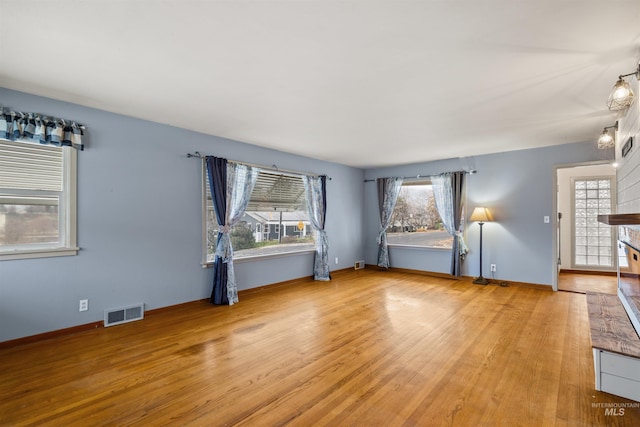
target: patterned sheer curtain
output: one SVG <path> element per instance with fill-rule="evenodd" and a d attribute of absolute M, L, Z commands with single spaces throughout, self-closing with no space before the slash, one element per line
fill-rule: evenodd
<path fill-rule="evenodd" d="M 431 177 L 432 186 L 438 212 L 448 233 L 453 236 L 450 273 L 455 276 L 461 276 L 461 263 L 468 251 L 466 244 L 463 237 L 461 224 L 463 201 L 464 180 L 465 172 L 452 172 Z"/>
<path fill-rule="evenodd" d="M 12 111 L 0 106 L 0 138 L 6 139 L 12 141 L 26 141 L 58 146 L 70 146 L 77 149 L 83 150 L 82 137 L 86 127 L 75 122 L 57 118 L 45 116 L 35 113 L 28 113 Z"/>
<path fill-rule="evenodd" d="M 229 162 L 225 159 L 207 156 L 206 161 L 214 207 L 219 226 L 219 231 L 214 263 L 214 280 L 211 301 L 216 304 L 227 304 L 232 305 L 238 302 L 238 297 L 233 264 L 233 250 L 230 235 L 231 229 L 243 216 L 248 204 L 260 170 L 250 166 Z"/>
<path fill-rule="evenodd" d="M 326 176 L 305 176 L 302 177 L 306 194 L 308 212 L 313 229 L 317 231 L 316 251 L 314 261 L 314 280 L 329 281 L 330 277 L 328 254 L 328 239 L 326 231 L 324 230 L 326 213 Z"/>
<path fill-rule="evenodd" d="M 390 265 L 386 232 L 386 230 L 390 224 L 391 219 L 403 181 L 401 177 L 392 177 L 390 178 L 381 178 L 377 180 L 378 199 L 379 205 L 380 222 L 381 226 L 377 240 L 379 245 L 377 266 L 388 269 Z"/>

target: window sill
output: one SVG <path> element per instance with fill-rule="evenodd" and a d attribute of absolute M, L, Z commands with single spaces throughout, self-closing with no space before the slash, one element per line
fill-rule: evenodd
<path fill-rule="evenodd" d="M 6 260 L 27 259 L 68 256 L 76 256 L 80 248 L 58 248 L 54 249 L 48 248 L 50 249 L 17 250 L 13 251 L 0 252 L 0 261 Z"/>
<path fill-rule="evenodd" d="M 270 259 L 283 258 L 294 256 L 309 254 L 314 254 L 316 249 L 307 249 L 305 250 L 295 251 L 272 254 L 257 255 L 249 256 L 233 259 L 233 263 L 236 264 L 255 261 L 262 261 Z M 202 265 L 204 269 L 213 267 L 213 262 L 207 262 Z"/>
<path fill-rule="evenodd" d="M 414 250 L 427 250 L 432 251 L 430 250 L 439 251 L 447 251 L 449 252 L 453 249 L 450 247 L 446 247 L 424 246 L 408 245 L 396 244 L 388 244 L 388 247 L 393 248 L 405 249 Z"/>

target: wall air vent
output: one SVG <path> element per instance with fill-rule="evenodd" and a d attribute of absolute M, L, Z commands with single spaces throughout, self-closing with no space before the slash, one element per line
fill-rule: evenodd
<path fill-rule="evenodd" d="M 144 315 L 144 304 L 138 304 L 130 306 L 113 309 L 105 310 L 104 315 L 104 326 L 107 327 L 143 319 Z"/>
<path fill-rule="evenodd" d="M 354 269 L 357 270 L 366 268 L 365 267 L 365 261 L 363 260 L 359 261 L 356 261 L 354 265 Z"/>

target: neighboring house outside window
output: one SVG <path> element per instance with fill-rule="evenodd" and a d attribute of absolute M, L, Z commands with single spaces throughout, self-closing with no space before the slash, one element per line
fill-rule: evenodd
<path fill-rule="evenodd" d="M 255 257 L 278 255 L 315 250 L 315 237 L 306 208 L 306 197 L 301 175 L 261 169 L 248 206 L 242 218 L 230 231 L 234 254 L 234 261 Z M 214 262 L 218 231 L 218 225 L 212 201 L 206 168 L 203 169 L 204 216 L 206 220 L 204 225 L 204 264 L 210 264 Z"/>
<path fill-rule="evenodd" d="M 72 255 L 77 254 L 76 229 L 76 150 L 69 147 L 59 147 L 26 142 L 14 142 L 0 139 L 0 260 Z"/>

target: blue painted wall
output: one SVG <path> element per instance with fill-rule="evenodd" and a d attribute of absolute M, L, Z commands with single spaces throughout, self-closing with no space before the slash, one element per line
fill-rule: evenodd
<path fill-rule="evenodd" d="M 375 183 L 364 183 L 364 179 L 398 175 L 410 176 L 436 174 L 444 171 L 478 169 L 478 173 L 468 177 L 468 206 L 486 205 L 494 212 L 496 222 L 484 226 L 484 272 L 487 277 L 489 263 L 498 264 L 497 277 L 504 280 L 544 284 L 551 284 L 553 223 L 543 224 L 543 215 L 552 215 L 554 165 L 607 159 L 612 153 L 597 150 L 592 142 L 368 170 L 363 170 L 257 147 L 251 145 L 0 88 L 0 105 L 20 111 L 31 111 L 76 120 L 87 126 L 87 149 L 78 155 L 78 240 L 81 250 L 78 256 L 24 260 L 0 261 L 0 342 L 101 320 L 105 309 L 142 302 L 150 309 L 206 298 L 210 295 L 212 269 L 201 268 L 201 170 L 199 161 L 186 158 L 185 153 L 195 151 L 236 160 L 332 176 L 327 188 L 328 206 L 326 227 L 330 241 L 331 270 L 351 267 L 356 260 L 365 259 L 368 264 L 376 264 L 378 219 Z M 296 256 L 237 262 L 236 272 L 240 290 L 312 275 L 312 255 Z M 449 270 L 449 251 L 391 248 L 391 262 L 394 267 L 445 273 Z M 478 275 L 478 226 L 471 223 L 466 232 L 470 252 L 463 268 L 463 275 Z M 89 299 L 89 312 L 78 313 L 79 299 Z"/>
<path fill-rule="evenodd" d="M 328 174 L 332 179 L 327 186 L 328 207 L 326 227 L 330 242 L 331 270 L 346 268 L 364 256 L 363 245 L 364 172 L 359 169 L 262 148 L 247 144 L 0 88 L 0 105 L 19 111 L 30 111 L 75 120 L 86 125 L 86 149 L 78 154 L 78 242 L 81 249 L 79 256 L 22 260 L 0 261 L 0 341 L 8 340 L 102 320 L 104 309 L 143 302 L 151 309 L 207 298 L 210 294 L 212 270 L 201 268 L 202 251 L 201 170 L 200 161 L 186 158 L 186 153 L 195 151 L 241 161 L 312 173 Z M 239 290 L 312 275 L 313 254 L 240 262 L 235 265 Z M 89 299 L 89 312 L 78 312 L 79 299 Z"/>
<path fill-rule="evenodd" d="M 549 285 L 553 283 L 553 259 L 554 241 L 553 206 L 555 195 L 553 182 L 557 165 L 606 160 L 614 157 L 610 150 L 598 150 L 594 141 L 548 147 L 393 167 L 367 170 L 365 174 L 367 180 L 379 177 L 427 175 L 459 170 L 477 170 L 476 174 L 467 176 L 467 219 L 475 206 L 486 206 L 494 215 L 495 222 L 484 224 L 483 237 L 483 275 L 491 278 L 490 264 L 497 264 L 495 279 Z M 390 251 L 391 266 L 426 271 L 449 273 L 449 253 L 441 250 L 421 250 L 392 247 Z M 376 264 L 377 250 L 375 239 L 379 226 L 377 207 L 376 183 L 368 182 L 365 189 L 365 235 L 366 263 Z M 466 239 L 470 251 L 463 265 L 463 275 L 476 277 L 479 273 L 479 225 L 472 223 L 466 226 Z M 544 216 L 550 216 L 550 223 L 543 223 Z"/>

